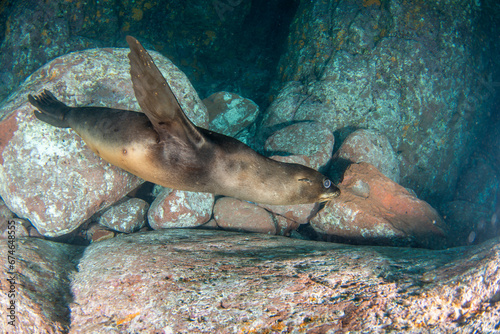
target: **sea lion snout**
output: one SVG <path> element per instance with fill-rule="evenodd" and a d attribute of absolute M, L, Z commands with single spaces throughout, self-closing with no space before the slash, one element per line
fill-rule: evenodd
<path fill-rule="evenodd" d="M 297 198 L 291 202 L 295 202 L 296 204 L 303 203 L 326 202 L 340 195 L 340 190 L 329 178 L 317 171 L 308 167 L 296 164 L 284 164 L 290 170 L 295 168 L 296 191 L 295 189 L 294 194 Z M 286 183 L 286 178 L 281 181 Z"/>
<path fill-rule="evenodd" d="M 333 184 L 333 183 L 330 179 L 326 178 L 323 182 L 323 187 L 325 188 L 325 192 L 320 195 L 320 199 L 319 202 L 326 202 L 331 200 L 336 197 L 340 196 L 341 192 L 339 188 Z"/>

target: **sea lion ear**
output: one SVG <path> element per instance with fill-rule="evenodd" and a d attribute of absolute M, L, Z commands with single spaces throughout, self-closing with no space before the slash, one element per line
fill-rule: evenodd
<path fill-rule="evenodd" d="M 126 39 L 130 47 L 129 57 L 131 66 L 130 71 L 131 77 L 136 98 L 142 110 L 151 122 L 161 138 L 164 135 L 180 137 L 191 143 L 197 147 L 201 147 L 205 142 L 204 138 L 193 123 L 186 116 L 167 82 L 159 70 L 154 63 L 152 58 L 140 43 L 133 37 L 127 35 Z"/>
<path fill-rule="evenodd" d="M 311 184 L 313 183 L 310 179 L 306 178 L 302 178 L 298 179 L 298 181 L 305 182 Z"/>

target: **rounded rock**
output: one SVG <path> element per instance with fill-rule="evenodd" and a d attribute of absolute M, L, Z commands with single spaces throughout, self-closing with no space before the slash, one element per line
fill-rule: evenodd
<path fill-rule="evenodd" d="M 379 132 L 372 130 L 360 129 L 350 134 L 344 141 L 339 149 L 335 154 L 335 158 L 339 158 L 348 160 L 354 163 L 366 162 L 374 166 L 383 174 L 395 182 L 399 182 L 400 178 L 400 174 L 399 163 L 395 153 L 387 137 Z"/>
<path fill-rule="evenodd" d="M 153 202 L 148 212 L 148 221 L 152 229 L 173 228 L 182 228 L 199 226 L 209 221 L 211 216 L 214 203 L 214 195 L 209 193 L 200 193 L 176 190 L 164 188 L 157 198 Z"/>
<path fill-rule="evenodd" d="M 217 200 L 214 207 L 214 217 L 218 226 L 224 229 L 230 230 L 265 233 L 274 235 L 277 232 L 275 223 L 272 214 L 260 206 L 244 201 L 229 197 L 224 197 Z"/>
<path fill-rule="evenodd" d="M 265 144 L 265 150 L 271 152 L 279 152 L 307 156 L 311 161 L 311 167 L 316 170 L 327 165 L 331 158 L 335 141 L 333 134 L 326 126 L 316 122 L 301 122 L 286 127 L 273 133 L 267 140 Z"/>
<path fill-rule="evenodd" d="M 99 219 L 99 224 L 118 232 L 131 233 L 140 230 L 146 224 L 146 216 L 149 206 L 147 202 L 138 198 L 130 198 L 108 209 Z"/>

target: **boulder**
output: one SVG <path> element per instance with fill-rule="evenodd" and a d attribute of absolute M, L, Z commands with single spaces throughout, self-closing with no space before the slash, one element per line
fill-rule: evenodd
<path fill-rule="evenodd" d="M 265 150 L 275 154 L 279 153 L 286 154 L 307 156 L 310 160 L 309 166 L 317 170 L 327 166 L 331 158 L 335 141 L 333 134 L 326 126 L 316 122 L 303 122 L 288 126 L 273 133 L 266 141 L 265 146 Z"/>
<path fill-rule="evenodd" d="M 208 110 L 210 122 L 209 127 L 210 130 L 229 136 L 234 137 L 244 129 L 254 123 L 259 113 L 259 107 L 252 101 L 233 93 L 225 92 L 219 92 L 211 95 L 205 99 L 203 101 Z"/>
<path fill-rule="evenodd" d="M 302 155 L 273 155 L 268 158 L 278 161 L 287 163 L 291 163 L 300 164 L 308 167 L 313 168 L 313 165 L 310 158 L 308 156 Z"/>
<path fill-rule="evenodd" d="M 324 333 L 329 332 L 385 332 L 389 330 L 403 333 L 497 333 L 500 310 L 498 287 L 500 283 L 500 242 L 498 238 L 476 246 L 434 251 L 420 249 L 347 245 L 291 239 L 272 235 L 184 229 L 168 229 L 143 233 L 123 234 L 115 238 L 95 243 L 85 248 L 31 238 L 21 238 L 17 241 L 15 269 L 22 274 L 15 277 L 15 286 L 3 278 L 0 287 L 0 307 L 6 311 L 10 304 L 8 293 L 13 288 L 16 292 L 16 329 L 11 328 L 5 315 L 0 320 L 0 331 L 11 333 L 151 333 L 156 332 L 173 333 L 294 332 Z M 7 259 L 7 247 L 0 247 L 0 257 Z"/>
<path fill-rule="evenodd" d="M 154 229 L 189 227 L 196 227 L 202 225 L 210 220 L 214 203 L 214 194 L 202 193 L 174 190 L 165 187 L 151 205 L 148 214 L 149 225 Z"/>
<path fill-rule="evenodd" d="M 6 220 L 10 218 L 13 218 L 15 215 L 6 205 L 4 201 L 0 198 L 0 219 L 2 220 Z"/>
<path fill-rule="evenodd" d="M 389 141 L 385 135 L 373 130 L 360 129 L 352 133 L 343 141 L 341 146 L 334 156 L 335 159 L 344 159 L 354 163 L 366 162 L 376 167 L 382 173 L 393 181 L 399 183 L 400 177 L 399 162 L 393 149 Z"/>
<path fill-rule="evenodd" d="M 14 245 L 14 255 L 10 254 L 5 240 L 0 240 L 3 244 L 0 248 L 0 255 L 7 265 L 8 255 L 12 255 L 13 262 L 2 271 L 2 284 L 0 284 L 0 306 L 2 310 L 2 316 L 0 320 L 0 333 L 47 333 L 62 334 L 68 332 L 70 324 L 70 304 L 73 298 L 70 289 L 70 278 L 76 271 L 76 264 L 85 247 L 63 244 L 35 238 L 16 238 Z M 14 326 L 7 322 L 12 319 L 6 315 L 15 315 Z M 14 300 L 14 310 L 7 311 L 12 304 Z M 8 293 L 15 293 L 15 298 L 10 298 Z M 10 271 L 17 273 L 13 275 Z"/>
<path fill-rule="evenodd" d="M 171 229 L 147 233 L 131 234 L 93 244 L 87 249 L 72 280 L 71 333 L 128 332 L 199 333 L 270 332 L 383 332 L 389 329 L 398 332 L 428 333 L 467 332 L 495 332 L 499 317 L 498 288 L 500 281 L 500 245 L 498 239 L 473 248 L 459 248 L 442 251 L 387 247 L 364 247 L 298 240 L 269 235 L 213 231 Z"/>
<path fill-rule="evenodd" d="M 214 218 L 218 226 L 223 229 L 237 231 L 256 232 L 275 235 L 277 231 L 275 222 L 271 213 L 258 205 L 230 197 L 222 197 L 216 201 L 214 208 Z"/>
<path fill-rule="evenodd" d="M 138 198 L 128 198 L 118 204 L 114 205 L 102 214 L 98 219 L 99 224 L 115 231 L 129 233 L 137 231 L 146 225 L 146 216 L 149 206 L 149 204 L 143 200 Z"/>
<path fill-rule="evenodd" d="M 144 181 L 127 172 L 107 163 L 93 153 L 73 130 L 54 127 L 36 119 L 33 114 L 34 108 L 27 102 L 27 95 L 39 93 L 43 88 L 52 91 L 57 98 L 71 106 L 102 106 L 140 111 L 134 96 L 129 72 L 128 49 L 93 49 L 74 53 L 57 58 L 36 71 L 1 105 L 0 113 L 0 195 L 11 210 L 19 217 L 28 219 L 43 235 L 52 237 L 64 235 L 74 230 L 94 213 L 111 205 Z M 169 83 L 188 116 L 197 125 L 206 126 L 208 119 L 206 110 L 186 76 L 167 59 L 157 53 L 151 52 L 153 59 Z"/>
<path fill-rule="evenodd" d="M 351 165 L 345 173 L 342 183 L 338 185 L 341 190 L 341 195 L 327 203 L 323 209 L 311 220 L 311 224 L 314 229 L 335 239 L 363 243 L 405 246 L 444 247 L 443 238 L 446 229 L 445 225 L 438 213 L 427 203 L 415 197 L 404 188 L 386 177 L 372 165 L 365 163 Z"/>
<path fill-rule="evenodd" d="M 421 198 L 435 205 L 452 200 L 456 182 L 463 163 L 475 147 L 471 145 L 483 130 L 494 95 L 490 93 L 495 87 L 478 79 L 477 72 L 470 63 L 471 52 L 476 49 L 475 24 L 482 12 L 479 1 L 469 11 L 437 1 L 429 1 L 416 8 L 414 2 L 386 1 L 301 1 L 290 29 L 288 44 L 280 59 L 278 77 L 273 86 L 275 98 L 264 114 L 261 131 L 265 133 L 276 126 L 304 121 L 316 121 L 326 126 L 343 140 L 347 130 L 369 128 L 385 135 L 398 155 L 402 186 L 414 189 Z M 456 42 L 456 35 L 460 35 L 460 43 Z"/>
<path fill-rule="evenodd" d="M 98 224 L 90 224 L 87 229 L 81 231 L 81 233 L 87 242 L 91 243 L 96 242 L 98 242 L 109 239 L 114 238 L 117 234 L 116 232 L 102 225 Z"/>

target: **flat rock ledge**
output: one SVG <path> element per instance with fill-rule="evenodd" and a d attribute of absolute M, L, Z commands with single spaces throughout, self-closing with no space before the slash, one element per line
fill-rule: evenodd
<path fill-rule="evenodd" d="M 14 331 L 3 316 L 0 322 L 1 332 L 42 333 L 341 333 L 349 331 L 379 333 L 500 333 L 500 238 L 475 246 L 436 251 L 407 248 L 357 246 L 307 241 L 269 235 L 203 230 L 169 229 L 125 235 L 89 245 L 83 253 L 76 248 L 69 251 L 70 246 L 37 239 L 21 238 L 17 244 L 17 266 L 19 281 L 17 287 L 18 326 Z M 8 304 L 6 279 L 1 280 L 0 306 L 4 311 Z M 0 248 L 1 257 L 6 259 L 7 246 Z"/>

